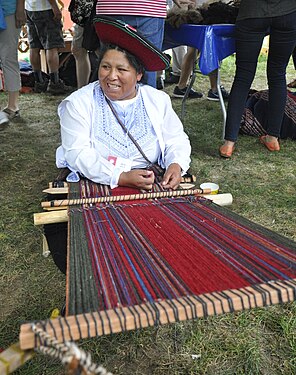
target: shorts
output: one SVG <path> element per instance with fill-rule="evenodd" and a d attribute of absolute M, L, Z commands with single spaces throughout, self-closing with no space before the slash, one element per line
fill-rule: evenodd
<path fill-rule="evenodd" d="M 62 48 L 65 46 L 64 41 L 62 29 L 63 26 L 61 21 L 54 20 L 54 14 L 52 10 L 46 10 L 44 11 L 26 11 L 27 17 L 27 21 L 28 39 L 30 48 L 44 49 L 45 50 L 56 48 Z"/>

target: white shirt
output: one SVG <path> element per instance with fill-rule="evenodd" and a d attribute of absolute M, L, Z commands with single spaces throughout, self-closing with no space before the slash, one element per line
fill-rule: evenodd
<path fill-rule="evenodd" d="M 25 0 L 25 9 L 29 11 L 41 11 L 48 10 L 52 9 L 52 7 L 48 0 Z"/>
<path fill-rule="evenodd" d="M 121 156 L 121 152 L 127 148 L 123 146 L 120 150 L 120 144 L 123 134 L 106 101 L 99 95 L 94 93 L 101 91 L 98 80 L 78 90 L 62 101 L 58 108 L 58 113 L 60 117 L 62 144 L 57 150 L 56 161 L 58 167 L 68 166 L 72 171 L 79 172 L 89 179 L 95 182 L 109 185 L 113 187 L 117 186 L 120 174 L 124 171 L 123 167 L 118 167 L 107 159 L 111 156 Z M 151 162 L 157 161 L 162 167 L 166 168 L 173 163 L 178 163 L 184 173 L 189 169 L 191 146 L 188 138 L 183 129 L 183 125 L 172 107 L 170 97 L 165 93 L 146 85 L 139 85 L 137 97 L 144 105 L 147 118 L 147 126 L 143 126 L 144 122 L 140 121 L 140 134 L 135 133 L 140 144 L 143 138 L 141 147 Z M 127 136 L 127 144 L 131 151 L 131 169 L 138 168 L 145 168 L 148 164 L 139 153 L 134 153 L 134 147 Z M 114 145 L 110 141 L 109 135 L 115 137 Z M 129 110 L 129 117 L 132 118 L 132 106 Z M 111 131 L 106 128 L 111 125 Z M 142 111 L 139 116 L 143 116 Z M 117 126 L 113 130 L 112 126 Z"/>

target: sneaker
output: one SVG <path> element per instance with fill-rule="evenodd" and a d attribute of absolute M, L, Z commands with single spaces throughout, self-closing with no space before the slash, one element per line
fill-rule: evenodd
<path fill-rule="evenodd" d="M 48 87 L 48 82 L 50 81 L 46 80 L 42 81 L 44 82 L 35 82 L 34 87 L 34 91 L 35 93 L 39 93 L 46 92 Z"/>
<path fill-rule="evenodd" d="M 177 86 L 176 86 L 173 92 L 173 97 L 178 98 L 183 98 L 185 95 L 187 88 L 181 89 Z M 189 98 L 193 99 L 198 98 L 202 98 L 203 96 L 203 94 L 192 89 L 190 89 L 188 97 Z"/>
<path fill-rule="evenodd" d="M 69 93 L 73 90 L 72 87 L 68 86 L 66 86 L 64 82 L 61 79 L 56 83 L 49 81 L 47 89 L 47 92 L 54 95 L 64 94 Z"/>
<path fill-rule="evenodd" d="M 6 108 L 3 109 L 3 111 L 7 116 L 9 120 L 12 120 L 20 117 L 20 111 L 18 110 L 14 111 L 6 107 Z"/>
<path fill-rule="evenodd" d="M 207 99 L 211 101 L 219 101 L 219 98 L 218 91 L 214 92 L 211 88 L 208 92 Z M 229 94 L 225 89 L 223 86 L 220 86 L 223 99 L 226 100 L 228 100 L 229 96 Z"/>
<path fill-rule="evenodd" d="M 4 129 L 9 122 L 9 118 L 7 114 L 3 111 L 0 111 L 0 130 L 4 130 Z"/>

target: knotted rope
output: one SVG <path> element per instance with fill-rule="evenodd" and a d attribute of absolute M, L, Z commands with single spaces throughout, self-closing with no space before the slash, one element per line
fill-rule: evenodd
<path fill-rule="evenodd" d="M 36 350 L 42 353 L 58 359 L 62 362 L 63 365 L 67 366 L 68 374 L 95 375 L 112 375 L 112 373 L 108 372 L 105 368 L 92 362 L 91 355 L 87 353 L 78 347 L 75 343 L 67 341 L 60 343 L 53 337 L 51 336 L 44 330 L 33 323 L 31 326 L 34 333 L 38 338 L 41 344 Z"/>

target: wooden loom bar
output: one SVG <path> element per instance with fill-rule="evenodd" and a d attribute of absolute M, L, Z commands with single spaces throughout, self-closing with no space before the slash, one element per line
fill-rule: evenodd
<path fill-rule="evenodd" d="M 67 340 L 74 341 L 87 338 L 157 325 L 221 314 L 253 308 L 294 301 L 296 297 L 296 279 L 292 279 L 287 281 L 274 281 L 234 290 L 228 290 L 221 292 L 208 293 L 200 296 L 190 296 L 177 299 L 139 305 L 98 312 L 84 314 L 40 322 L 34 324 L 40 325 L 46 332 L 54 337 L 60 342 Z M 36 341 L 29 322 L 21 326 L 20 335 L 20 347 L 24 350 L 34 348 Z"/>
<path fill-rule="evenodd" d="M 2 375 L 11 373 L 18 369 L 21 366 L 35 355 L 35 352 L 31 350 L 24 351 L 20 348 L 19 343 L 15 343 L 8 348 L 2 352 L 0 354 L 0 374 Z"/>
<path fill-rule="evenodd" d="M 133 194 L 127 195 L 109 196 L 86 198 L 68 199 L 47 201 L 41 203 L 43 208 L 50 207 L 68 206 L 73 205 L 86 204 L 103 203 L 121 201 L 137 200 L 150 199 L 172 197 L 195 195 L 210 194 L 211 189 L 186 189 L 182 190 L 178 190 L 162 192 L 152 192 Z"/>
<path fill-rule="evenodd" d="M 55 223 L 66 222 L 68 221 L 68 215 L 67 211 L 66 206 L 65 206 L 64 206 L 58 208 L 62 208 L 63 207 L 64 209 L 57 210 L 53 210 L 34 214 L 34 225 L 42 225 Z M 226 206 L 231 205 L 233 201 L 233 196 L 229 193 L 224 193 L 222 194 L 217 194 L 209 195 L 211 194 L 203 195 L 202 194 L 203 197 L 212 201 L 216 204 L 220 206 Z"/>
<path fill-rule="evenodd" d="M 40 225 L 57 223 L 66 222 L 68 221 L 68 214 L 66 209 L 63 210 L 51 211 L 39 213 L 35 213 L 33 216 L 34 220 L 34 225 Z"/>

